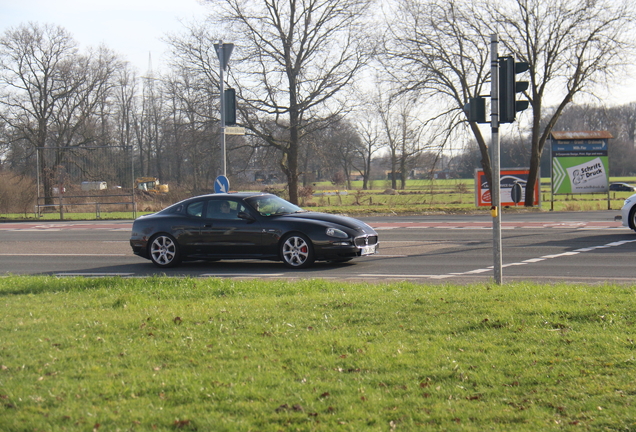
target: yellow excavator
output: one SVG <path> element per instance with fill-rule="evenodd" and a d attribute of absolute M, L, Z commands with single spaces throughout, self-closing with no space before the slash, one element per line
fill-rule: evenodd
<path fill-rule="evenodd" d="M 169 188 L 167 184 L 160 184 L 159 179 L 152 177 L 140 177 L 135 179 L 135 189 L 151 193 L 159 193 L 164 194 L 169 192 Z"/>

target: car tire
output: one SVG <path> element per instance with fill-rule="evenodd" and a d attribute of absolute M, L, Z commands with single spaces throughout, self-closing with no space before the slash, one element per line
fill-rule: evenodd
<path fill-rule="evenodd" d="M 149 241 L 148 254 L 152 262 L 157 266 L 163 268 L 167 268 L 177 266 L 181 261 L 181 257 L 180 248 L 176 240 L 170 234 L 158 234 Z"/>
<path fill-rule="evenodd" d="M 634 205 L 630 211 L 629 215 L 629 219 L 628 224 L 629 228 L 635 231 L 636 231 L 636 205 Z"/>
<path fill-rule="evenodd" d="M 285 236 L 280 243 L 280 258 L 287 267 L 295 269 L 300 269 L 309 267 L 314 263 L 315 259 L 312 242 L 304 235 L 297 233 Z"/>

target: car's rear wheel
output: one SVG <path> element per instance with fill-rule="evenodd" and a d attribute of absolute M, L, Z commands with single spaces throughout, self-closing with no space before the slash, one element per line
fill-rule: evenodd
<path fill-rule="evenodd" d="M 149 247 L 149 255 L 152 261 L 156 266 L 164 268 L 173 267 L 177 265 L 181 262 L 181 256 L 179 246 L 174 237 L 167 234 L 161 234 L 152 238 Z"/>
<path fill-rule="evenodd" d="M 299 269 L 311 266 L 315 260 L 313 248 L 310 240 L 305 236 L 301 234 L 290 234 L 282 240 L 280 248 L 280 256 L 286 266 L 290 268 Z"/>

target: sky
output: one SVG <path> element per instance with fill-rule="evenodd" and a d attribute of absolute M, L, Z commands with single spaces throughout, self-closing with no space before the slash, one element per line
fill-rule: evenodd
<path fill-rule="evenodd" d="M 0 34 L 9 28 L 31 21 L 59 25 L 68 30 L 82 48 L 95 47 L 102 43 L 119 54 L 136 68 L 140 74 L 147 73 L 149 66 L 149 56 L 151 56 L 153 71 L 159 71 L 165 68 L 168 45 L 160 39 L 169 33 L 178 34 L 184 30 L 183 24 L 201 19 L 213 11 L 209 4 L 204 6 L 200 0 L 0 0 Z M 599 92 L 608 104 L 623 104 L 636 101 L 636 75 L 632 77 L 621 77 L 621 82 L 612 85 L 610 91 L 603 90 Z"/>
<path fill-rule="evenodd" d="M 168 33 L 180 33 L 184 28 L 182 22 L 187 23 L 197 19 L 201 19 L 211 11 L 211 6 L 205 6 L 198 0 L 0 0 L 0 34 L 9 28 L 32 21 L 42 24 L 49 23 L 61 26 L 67 30 L 80 45 L 81 49 L 102 44 L 118 53 L 142 73 L 148 70 L 150 54 L 153 70 L 161 70 L 165 64 L 165 55 L 168 49 L 167 44 L 160 39 Z"/>

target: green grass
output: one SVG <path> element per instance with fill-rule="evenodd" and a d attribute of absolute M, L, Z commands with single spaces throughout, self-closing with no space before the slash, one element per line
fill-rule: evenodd
<path fill-rule="evenodd" d="M 74 221 L 75 220 L 122 220 L 133 219 L 133 212 L 102 212 L 98 218 L 96 212 L 74 212 L 66 211 L 64 214 L 64 220 Z M 39 221 L 60 221 L 60 212 L 55 213 L 42 213 L 39 217 L 35 213 L 23 214 L 14 214 L 0 213 L 0 221 L 16 220 Z M 148 213 L 150 212 L 136 212 L 137 216 Z"/>
<path fill-rule="evenodd" d="M 283 281 L 152 278 L 131 279 L 111 278 L 91 279 L 39 277 L 8 277 L 0 279 L 0 431 L 174 430 L 221 431 L 325 431 L 460 430 L 465 431 L 636 430 L 635 286 L 539 285 L 527 283 L 470 285 L 342 284 L 320 280 Z"/>

